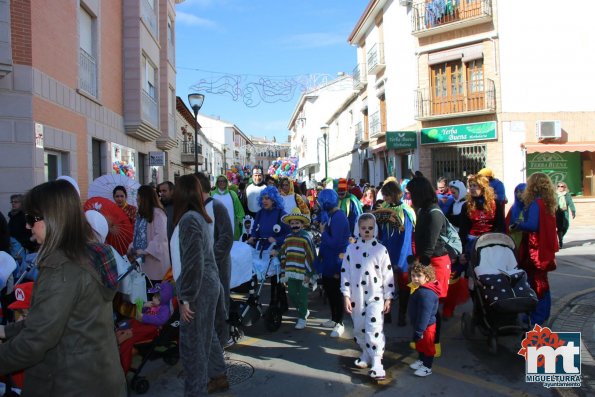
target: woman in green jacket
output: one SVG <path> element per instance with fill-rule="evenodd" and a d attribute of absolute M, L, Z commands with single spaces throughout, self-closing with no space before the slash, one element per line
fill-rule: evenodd
<path fill-rule="evenodd" d="M 576 209 L 566 183 L 562 181 L 557 183 L 557 195 L 558 205 L 556 211 L 556 224 L 559 243 L 559 247 L 563 249 L 563 240 L 564 236 L 568 230 L 570 221 L 570 216 L 569 211 L 574 219 L 576 215 Z"/>
<path fill-rule="evenodd" d="M 68 181 L 58 180 L 36 186 L 25 197 L 26 218 L 27 228 L 31 230 L 33 238 L 41 245 L 38 257 L 39 276 L 34 286 L 30 310 L 25 320 L 0 327 L 0 338 L 7 340 L 0 345 L 0 373 L 5 375 L 25 368 L 25 377 L 22 396 L 113 396 L 118 397 L 126 395 L 126 383 L 119 359 L 112 316 L 112 301 L 117 288 L 117 271 L 114 257 L 109 247 L 97 243 L 91 228 L 84 216 L 77 191 Z"/>

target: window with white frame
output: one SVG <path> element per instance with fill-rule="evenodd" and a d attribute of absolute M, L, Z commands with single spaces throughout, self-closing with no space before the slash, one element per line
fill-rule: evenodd
<path fill-rule="evenodd" d="M 151 60 L 144 54 L 142 58 L 143 63 L 144 85 L 143 87 L 148 94 L 151 98 L 156 99 L 157 95 L 156 85 L 157 71 L 156 67 L 152 64 Z"/>

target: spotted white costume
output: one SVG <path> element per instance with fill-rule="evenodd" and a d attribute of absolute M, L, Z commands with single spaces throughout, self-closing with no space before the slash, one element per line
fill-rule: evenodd
<path fill-rule="evenodd" d="M 385 300 L 394 298 L 394 278 L 391 264 L 387 249 L 376 240 L 377 228 L 375 221 L 372 215 L 375 224 L 374 232 L 369 231 L 368 241 L 364 241 L 361 237 L 356 222 L 356 235 L 359 236 L 357 240 L 348 246 L 343 260 L 341 272 L 341 291 L 344 296 L 350 298 L 352 307 L 352 318 L 354 325 L 354 336 L 362 351 L 360 359 L 356 361 L 356 365 L 363 368 L 371 364 L 372 368 L 371 372 L 375 372 L 378 377 L 384 377 L 384 372 L 381 361 L 385 346 L 385 337 L 383 331 L 384 316 L 383 312 Z"/>

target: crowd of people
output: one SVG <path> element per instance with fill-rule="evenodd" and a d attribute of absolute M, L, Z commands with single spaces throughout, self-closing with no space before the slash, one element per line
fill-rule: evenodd
<path fill-rule="evenodd" d="M 536 172 L 514 190 L 514 202 L 507 213 L 505 185 L 488 169 L 483 169 L 461 181 L 439 177 L 434 184 L 419 172 L 400 181 L 391 176 L 379 186 L 344 178 L 316 183 L 273 177 L 254 166 L 250 177 L 234 185 L 223 175 L 217 176 L 213 187 L 205 174 L 181 176 L 175 183 L 164 182 L 155 187 L 144 185 L 138 189 L 136 207 L 127 202 L 129 193 L 123 185 L 113 188 L 113 202 L 124 212 L 133 230 L 132 240 L 124 255 L 131 261 L 140 260 L 149 288 L 146 302 L 127 311 L 130 320 L 114 325 L 114 310 L 122 314 L 113 303 L 118 290 L 118 253 L 104 243 L 109 232 L 106 220 L 94 210 L 83 212 L 78 185 L 69 177 L 41 184 L 24 195 L 12 195 L 8 223 L 1 213 L 0 217 L 0 288 L 24 288 L 11 285 L 16 276 L 35 283 L 26 295 L 33 296 L 19 322 L 10 317 L 7 303 L 3 301 L 4 316 L 0 331 L 0 375 L 25 370 L 23 389 L 27 395 L 49 394 L 126 395 L 126 376 L 135 342 L 154 335 L 170 316 L 170 300 L 176 300 L 180 315 L 179 350 L 185 374 L 185 395 L 201 395 L 229 389 L 223 350 L 233 344 L 229 331 L 231 253 L 234 241 L 239 240 L 269 251 L 280 260 L 281 274 L 270 276 L 271 298 L 286 313 L 291 303 L 297 310 L 295 329 L 307 328 L 309 290 L 317 280 L 323 287 L 329 306 L 329 320 L 317 325 L 330 330 L 330 337 L 341 337 L 345 330 L 344 313 L 352 316 L 355 340 L 362 352 L 353 365 L 369 369 L 369 376 L 379 381 L 386 376 L 381 360 L 385 347 L 384 324 L 391 322 L 392 301 L 397 299 L 397 327 L 412 327 L 411 340 L 420 357 L 411 367 L 419 377 L 431 375 L 433 358 L 441 354 L 440 335 L 441 323 L 453 316 L 457 306 L 468 300 L 467 279 L 475 240 L 487 233 L 507 233 L 515 240 L 518 266 L 525 271 L 539 302 L 531 314 L 530 323 L 543 324 L 549 317 L 551 300 L 547 273 L 556 269 L 555 257 L 576 210 L 564 181 L 555 186 L 547 175 Z M 463 252 L 453 254 L 443 237 L 451 224 L 456 228 Z M 24 258 L 33 252 L 35 265 L 23 270 Z M 122 367 L 112 365 L 119 357 Z"/>

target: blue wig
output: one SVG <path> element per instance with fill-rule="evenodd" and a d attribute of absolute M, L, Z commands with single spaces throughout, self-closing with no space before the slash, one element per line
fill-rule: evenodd
<path fill-rule="evenodd" d="M 279 193 L 277 188 L 273 186 L 269 186 L 264 189 L 261 192 L 258 199 L 259 207 L 264 208 L 262 204 L 262 196 L 268 196 L 272 200 L 274 208 L 279 208 L 284 210 L 284 201 Z"/>
<path fill-rule="evenodd" d="M 323 223 L 328 222 L 328 212 L 334 208 L 338 206 L 338 195 L 336 191 L 332 189 L 323 189 L 318 195 L 317 200 L 322 210 L 321 213 L 321 219 Z"/>
<path fill-rule="evenodd" d="M 522 200 L 518 200 L 516 196 L 517 191 L 523 193 L 526 188 L 526 183 L 521 183 L 516 186 L 514 191 L 515 193 L 514 201 L 513 205 L 510 210 L 511 218 L 511 222 L 517 220 L 520 214 L 523 210 L 524 208 L 524 204 Z"/>

